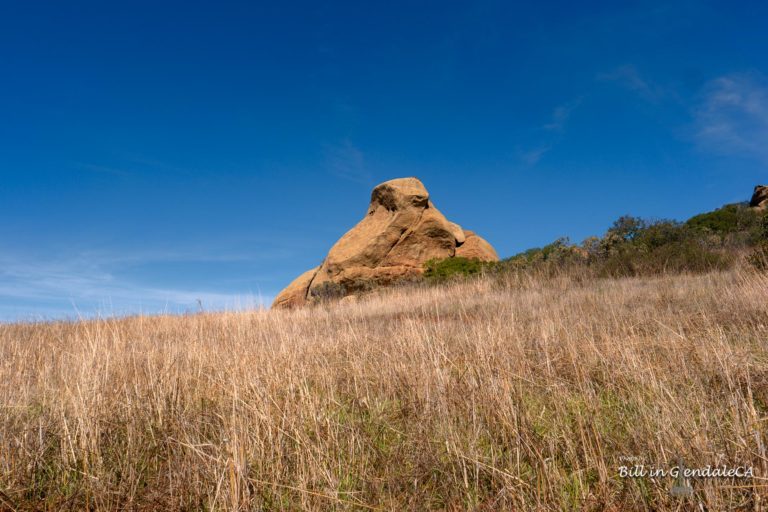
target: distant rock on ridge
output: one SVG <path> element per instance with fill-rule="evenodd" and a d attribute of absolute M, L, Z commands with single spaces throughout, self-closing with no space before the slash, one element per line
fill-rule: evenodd
<path fill-rule="evenodd" d="M 329 289 L 339 289 L 348 295 L 372 286 L 388 285 L 401 280 L 421 275 L 425 261 L 435 258 L 447 258 L 457 256 L 498 262 L 498 256 L 491 245 L 472 231 L 465 231 L 458 225 L 447 220 L 434 206 L 424 185 L 415 177 L 388 180 L 374 188 L 366 216 L 335 243 L 321 265 L 300 275 L 274 299 L 273 307 L 294 307 L 306 304 Z"/>
<path fill-rule="evenodd" d="M 754 189 L 753 195 L 748 206 L 760 209 L 764 209 L 768 208 L 768 185 L 757 185 Z"/>

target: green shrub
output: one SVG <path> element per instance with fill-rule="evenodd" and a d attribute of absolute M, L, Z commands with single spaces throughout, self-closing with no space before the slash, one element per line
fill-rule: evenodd
<path fill-rule="evenodd" d="M 710 241 L 711 234 L 690 227 L 686 224 L 671 220 L 650 221 L 630 216 L 623 216 L 616 220 L 601 238 L 593 237 L 587 238 L 579 247 L 572 244 L 564 237 L 546 246 L 525 251 L 501 262 L 500 266 L 505 270 L 534 270 L 551 276 L 565 270 L 574 275 L 591 275 L 617 277 L 687 272 L 697 273 L 726 268 L 735 260 L 734 253 L 722 250 L 722 240 L 718 238 L 716 244 Z"/>
<path fill-rule="evenodd" d="M 428 281 L 435 282 L 440 282 L 455 278 L 464 278 L 480 274 L 490 264 L 476 259 L 470 259 L 462 257 L 453 257 L 444 259 L 432 259 L 426 262 L 424 266 L 425 269 L 424 276 Z"/>
<path fill-rule="evenodd" d="M 669 220 L 661 220 L 659 221 L 646 223 L 645 227 L 637 234 L 633 242 L 649 250 L 653 250 L 671 245 L 679 244 L 689 238 L 689 234 L 682 224 L 678 222 Z"/>
<path fill-rule="evenodd" d="M 728 268 L 733 263 L 733 257 L 727 253 L 716 251 L 694 239 L 682 239 L 655 246 L 636 244 L 626 247 L 592 263 L 596 268 L 598 275 L 609 277 L 635 276 L 690 272 L 695 273 L 700 273 Z"/>
<path fill-rule="evenodd" d="M 553 264 L 563 264 L 571 261 L 579 256 L 578 250 L 575 246 L 571 244 L 568 238 L 559 238 L 552 243 L 540 248 L 533 248 L 508 258 L 502 261 L 503 265 L 516 268 L 520 268 L 536 266 L 546 262 Z"/>
<path fill-rule="evenodd" d="M 606 235 L 620 240 L 626 242 L 633 241 L 643 230 L 647 228 L 648 223 L 642 219 L 626 215 L 616 220 L 608 230 Z"/>
<path fill-rule="evenodd" d="M 703 233 L 711 233 L 716 234 L 723 238 L 729 237 L 733 240 L 733 234 L 740 234 L 741 241 L 750 245 L 754 245 L 760 235 L 761 222 L 763 215 L 759 212 L 741 203 L 726 205 L 716 210 L 694 216 L 685 223 L 688 228 Z"/>
<path fill-rule="evenodd" d="M 763 214 L 761 220 L 759 234 L 759 242 L 756 248 L 748 257 L 748 261 L 755 269 L 762 271 L 768 270 L 768 214 Z"/>
<path fill-rule="evenodd" d="M 616 221 L 603 238 L 596 243 L 592 240 L 591 245 L 598 247 L 590 252 L 589 261 L 599 275 L 615 277 L 687 272 L 699 273 L 728 267 L 734 259 L 718 248 L 722 245 L 719 238 L 717 243 L 712 244 L 708 233 L 677 221 L 667 220 L 649 221 L 626 216 Z"/>
<path fill-rule="evenodd" d="M 768 269 L 768 215 L 740 203 L 725 206 L 717 210 L 694 216 L 684 223 L 672 220 L 651 220 L 625 215 L 615 220 L 602 237 L 588 237 L 579 247 L 562 237 L 543 247 L 529 249 L 496 263 L 488 263 L 462 258 L 427 261 L 424 275 L 428 281 L 437 282 L 458 276 L 468 277 L 482 273 L 534 272 L 546 275 L 555 275 L 565 272 L 573 276 L 600 276 L 611 277 L 651 275 L 688 272 L 697 273 L 726 269 L 735 263 L 744 248 L 756 247 L 748 260 L 757 268 Z"/>

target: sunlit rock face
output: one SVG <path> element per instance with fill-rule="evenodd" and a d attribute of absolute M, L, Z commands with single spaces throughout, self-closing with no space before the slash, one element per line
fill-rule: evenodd
<path fill-rule="evenodd" d="M 415 177 L 390 180 L 375 187 L 372 192 L 369 206 L 365 217 L 335 243 L 320 266 L 304 273 L 296 279 L 276 297 L 272 307 L 296 307 L 310 302 L 330 288 L 349 294 L 375 286 L 383 286 L 420 275 L 425 262 L 431 259 L 441 259 L 458 256 L 486 261 L 499 261 L 496 252 L 490 244 L 473 232 L 464 230 L 458 225 L 447 220 L 431 201 L 429 194 L 422 182 Z"/>

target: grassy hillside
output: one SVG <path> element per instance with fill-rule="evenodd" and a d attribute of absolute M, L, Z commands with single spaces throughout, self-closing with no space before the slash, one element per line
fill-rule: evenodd
<path fill-rule="evenodd" d="M 512 272 L 434 287 L 392 289 L 371 295 L 358 302 L 287 311 L 135 318 L 31 325 L 0 325 L 0 509 L 367 510 L 601 510 L 760 509 L 768 493 L 768 423 L 768 277 L 739 267 L 695 275 L 599 279 L 581 275 Z M 688 467 L 722 464 L 754 466 L 755 479 L 710 479 L 693 482 L 695 496 L 677 499 L 669 494 L 673 479 L 620 479 L 618 466 L 640 463 L 670 468 L 680 456 Z"/>
<path fill-rule="evenodd" d="M 699 273 L 732 268 L 745 260 L 753 267 L 764 270 L 768 267 L 768 212 L 748 207 L 747 203 L 728 204 L 714 211 L 697 215 L 684 222 L 669 220 L 650 220 L 629 216 L 621 216 L 601 237 L 591 236 L 578 245 L 565 238 L 561 238 L 543 247 L 530 249 L 498 262 L 482 262 L 458 258 L 427 261 L 425 276 L 428 281 L 440 283 L 456 276 L 467 277 L 485 273 L 501 274 L 508 272 L 531 271 L 555 274 L 565 271 L 582 276 L 603 277 L 648 276 L 681 273 Z"/>

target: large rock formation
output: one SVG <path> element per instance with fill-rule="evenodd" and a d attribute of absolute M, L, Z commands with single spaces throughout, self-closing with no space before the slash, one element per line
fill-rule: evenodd
<path fill-rule="evenodd" d="M 386 285 L 422 274 L 425 261 L 458 256 L 496 262 L 499 258 L 492 246 L 473 232 L 464 230 L 458 225 L 449 221 L 434 207 L 424 186 L 417 178 L 399 178 L 382 183 L 373 189 L 367 214 L 359 223 L 336 242 L 321 265 L 301 275 L 276 297 L 272 307 L 291 307 L 300 306 L 326 294 L 349 294 L 375 286 Z"/>
<path fill-rule="evenodd" d="M 757 185 L 754 189 L 753 195 L 750 201 L 749 206 L 763 210 L 768 208 L 768 185 Z"/>

